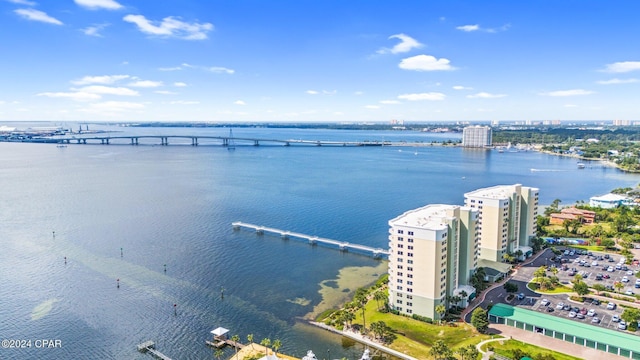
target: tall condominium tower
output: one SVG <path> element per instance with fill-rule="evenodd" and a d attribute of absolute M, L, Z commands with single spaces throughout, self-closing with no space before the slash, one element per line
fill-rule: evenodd
<path fill-rule="evenodd" d="M 519 250 L 523 252 L 523 257 L 531 254 L 530 239 L 536 234 L 536 219 L 538 207 L 538 197 L 539 189 L 516 184 L 491 187 L 477 190 L 464 194 L 466 206 L 478 210 L 480 214 L 478 224 L 480 231 L 480 258 L 498 262 L 503 261 L 504 253 L 514 253 Z"/>
<path fill-rule="evenodd" d="M 463 129 L 463 138 L 462 143 L 464 147 L 483 147 L 492 145 L 492 131 L 490 127 L 486 126 L 468 126 Z"/>
<path fill-rule="evenodd" d="M 435 309 L 437 305 L 444 304 L 448 307 L 455 304 L 446 304 L 447 296 L 460 296 L 462 305 L 475 296 L 475 289 L 467 284 L 477 265 L 477 246 L 478 241 L 476 223 L 479 216 L 478 210 L 454 205 L 430 205 L 409 211 L 389 221 L 390 254 L 389 259 L 389 302 L 392 307 L 401 313 L 409 315 L 416 314 L 436 319 L 440 318 Z"/>

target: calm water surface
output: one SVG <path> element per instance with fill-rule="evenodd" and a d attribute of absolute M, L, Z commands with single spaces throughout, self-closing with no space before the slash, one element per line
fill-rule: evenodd
<path fill-rule="evenodd" d="M 362 284 L 374 281 L 383 263 L 369 257 L 266 235 L 259 236 L 249 231 L 232 231 L 231 222 L 242 221 L 377 247 L 387 247 L 388 220 L 409 209 L 432 203 L 463 204 L 463 192 L 494 185 L 519 183 L 540 188 L 540 204 L 547 204 L 559 197 L 564 205 L 618 188 L 637 185 L 640 177 L 593 163 L 578 171 L 575 160 L 532 152 L 499 152 L 435 146 L 343 148 L 320 147 L 238 146 L 234 152 L 218 146 L 186 146 L 70 145 L 64 148 L 43 144 L 0 143 L 0 248 L 0 334 L 3 339 L 60 339 L 62 349 L 0 349 L 1 359 L 78 359 L 82 358 L 150 359 L 136 351 L 136 344 L 153 339 L 161 351 L 176 359 L 212 359 L 214 353 L 203 344 L 212 329 L 222 325 L 245 341 L 250 332 L 257 342 L 266 337 L 283 340 L 281 351 L 301 357 L 310 348 L 322 356 L 357 358 L 363 347 L 342 342 L 341 338 L 306 325 L 301 319 L 323 300 L 319 290 L 323 281 L 337 279 L 340 269 L 370 269 L 371 275 L 336 290 L 344 296 Z M 234 128 L 234 136 L 287 139 L 423 141 L 459 140 L 459 135 L 379 131 L 346 131 Z M 122 134 L 194 134 L 227 135 L 229 129 L 116 128 Z"/>

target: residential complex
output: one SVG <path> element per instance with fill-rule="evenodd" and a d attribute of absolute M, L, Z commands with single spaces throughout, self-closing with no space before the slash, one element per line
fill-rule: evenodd
<path fill-rule="evenodd" d="M 467 284 L 476 267 L 477 261 L 477 235 L 476 224 L 478 217 L 478 211 L 470 208 L 453 205 L 429 205 L 424 207 L 408 211 L 396 218 L 389 221 L 390 228 L 389 283 L 389 303 L 399 312 L 409 315 L 416 314 L 433 318 L 439 318 L 434 309 L 440 304 L 446 304 L 447 296 L 461 296 L 465 300 L 475 295 L 475 289 Z"/>
<path fill-rule="evenodd" d="M 517 185 L 504 185 L 481 189 L 464 194 L 466 206 L 479 210 L 480 250 L 479 257 L 488 260 L 498 262 L 503 261 L 504 254 L 508 253 L 512 254 L 520 250 L 525 257 L 531 254 L 530 239 L 536 234 L 536 219 L 538 207 L 538 189 L 515 184 Z"/>
<path fill-rule="evenodd" d="M 481 189 L 465 194 L 465 206 L 439 204 L 426 206 L 408 211 L 389 221 L 389 304 L 402 314 L 411 315 L 415 314 L 436 319 L 440 318 L 435 309 L 440 303 L 448 307 L 456 305 L 466 306 L 467 301 L 475 297 L 475 289 L 469 284 L 480 260 L 489 265 L 503 261 L 503 254 L 521 251 L 523 257 L 531 255 L 530 240 L 535 234 L 538 199 L 538 189 L 515 184 Z M 449 301 L 457 296 L 461 299 L 459 303 Z"/>
<path fill-rule="evenodd" d="M 480 148 L 490 146 L 492 145 L 492 131 L 490 127 L 486 126 L 468 126 L 463 129 L 463 136 L 462 143 L 464 147 L 473 147 Z"/>

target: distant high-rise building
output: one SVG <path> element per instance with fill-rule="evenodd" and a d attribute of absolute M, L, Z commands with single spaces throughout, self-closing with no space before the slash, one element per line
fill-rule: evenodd
<path fill-rule="evenodd" d="M 617 120 L 613 120 L 613 125 L 616 126 L 629 126 L 633 123 L 629 120 L 623 120 L 615 119 Z"/>
<path fill-rule="evenodd" d="M 464 147 L 482 147 L 491 146 L 492 142 L 492 131 L 490 127 L 486 126 L 468 126 L 463 129 L 463 138 L 462 143 Z"/>
<path fill-rule="evenodd" d="M 530 240 L 536 233 L 536 219 L 538 207 L 538 199 L 539 189 L 516 184 L 491 187 L 477 190 L 464 194 L 466 206 L 478 210 L 480 214 L 478 223 L 480 230 L 480 258 L 498 262 L 503 261 L 503 255 L 507 253 L 513 254 L 519 250 L 523 252 L 523 256 L 531 255 Z"/>
<path fill-rule="evenodd" d="M 447 303 L 448 296 L 460 296 L 460 305 L 466 306 L 467 301 L 475 296 L 475 289 L 468 284 L 471 276 L 477 267 L 477 231 L 476 226 L 479 210 L 453 205 L 429 205 L 424 207 L 408 211 L 396 218 L 389 221 L 390 254 L 389 259 L 389 304 L 397 311 L 410 316 L 415 314 L 436 319 L 440 318 L 434 309 L 440 304 L 450 307 L 459 304 Z"/>

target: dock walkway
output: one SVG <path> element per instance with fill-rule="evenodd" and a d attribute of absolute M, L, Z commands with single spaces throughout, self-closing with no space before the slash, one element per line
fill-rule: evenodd
<path fill-rule="evenodd" d="M 351 249 L 361 251 L 366 253 L 370 253 L 375 257 L 388 256 L 390 251 L 379 248 L 375 248 L 368 246 L 346 242 L 315 236 L 268 227 L 241 222 L 233 222 L 232 225 L 235 230 L 242 228 L 253 229 L 258 234 L 262 234 L 266 232 L 275 234 L 279 234 L 282 238 L 287 239 L 291 237 L 307 240 L 310 244 L 322 243 L 336 246 L 341 250 L 346 251 Z"/>
<path fill-rule="evenodd" d="M 167 356 L 155 349 L 155 343 L 152 341 L 147 341 L 137 345 L 137 347 L 138 351 L 144 353 L 149 353 L 157 359 L 164 360 L 172 360 L 171 358 Z"/>

